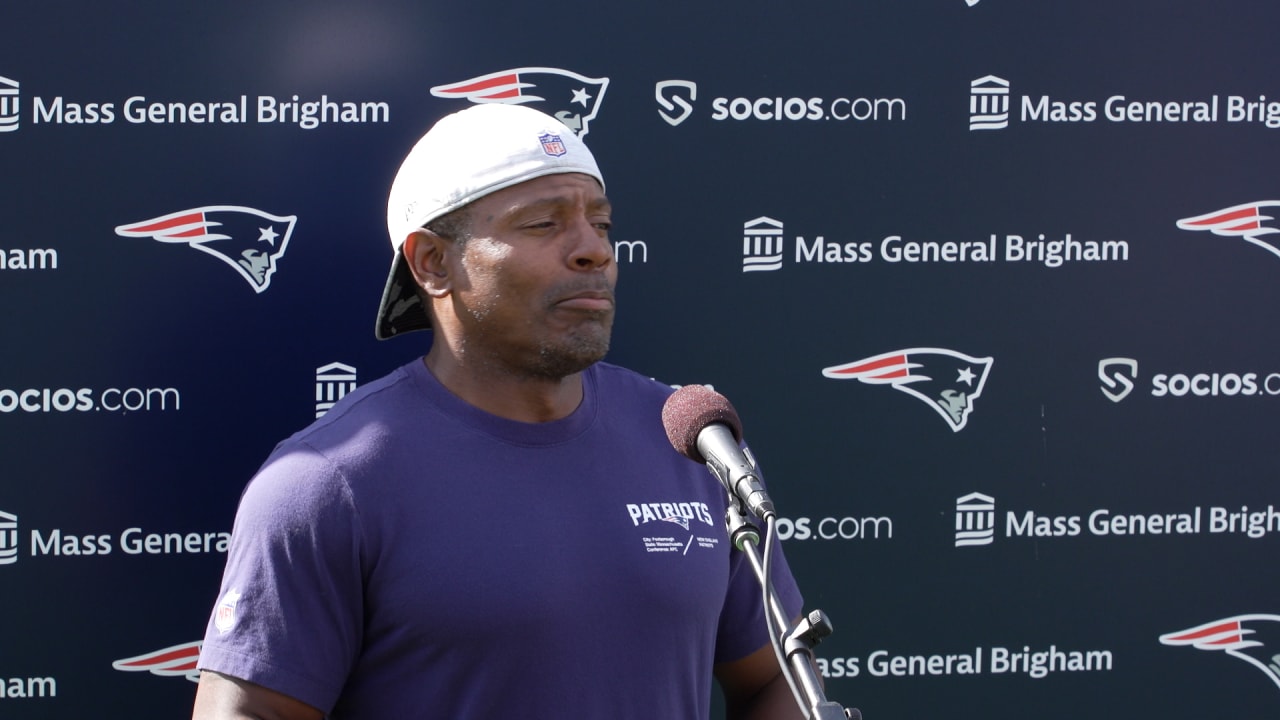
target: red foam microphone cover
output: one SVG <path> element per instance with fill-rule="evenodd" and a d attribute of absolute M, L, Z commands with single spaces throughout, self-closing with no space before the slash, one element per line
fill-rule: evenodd
<path fill-rule="evenodd" d="M 674 448 L 683 455 L 700 463 L 707 462 L 697 448 L 698 434 L 711 423 L 721 423 L 729 427 L 735 439 L 740 442 L 742 438 L 742 429 L 739 416 L 726 397 L 703 385 L 688 385 L 680 388 L 667 399 L 662 409 L 662 421 L 669 440 Z"/>

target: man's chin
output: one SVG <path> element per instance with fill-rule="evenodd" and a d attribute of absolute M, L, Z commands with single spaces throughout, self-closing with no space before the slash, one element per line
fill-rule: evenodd
<path fill-rule="evenodd" d="M 540 351 L 537 366 L 530 369 L 531 374 L 546 378 L 559 379 L 581 372 L 605 357 L 609 348 L 610 334 L 606 331 L 599 334 L 579 334 L 562 343 L 544 346 Z"/>

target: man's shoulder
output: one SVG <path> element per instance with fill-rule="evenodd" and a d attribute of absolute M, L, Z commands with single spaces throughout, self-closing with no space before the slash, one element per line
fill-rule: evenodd
<path fill-rule="evenodd" d="M 352 390 L 323 415 L 279 443 L 272 452 L 268 462 L 286 454 L 313 456 L 313 461 L 330 462 L 337 460 L 349 462 L 355 457 L 373 452 L 386 445 L 389 437 L 404 430 L 406 416 L 420 409 L 422 402 L 416 401 L 417 393 L 409 364 Z"/>
<path fill-rule="evenodd" d="M 340 399 L 322 416 L 295 434 L 293 438 L 303 438 L 335 432 L 343 432 L 351 426 L 365 424 L 375 419 L 393 417 L 414 407 L 415 403 L 410 400 L 415 394 L 411 365 L 401 366 L 374 380 L 356 387 Z"/>

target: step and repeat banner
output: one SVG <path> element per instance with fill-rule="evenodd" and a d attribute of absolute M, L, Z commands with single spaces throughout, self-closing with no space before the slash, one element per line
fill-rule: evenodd
<path fill-rule="evenodd" d="M 778 529 L 809 606 L 827 611 L 836 630 L 817 650 L 829 697 L 872 718 L 1275 717 L 1280 714 L 1280 442 L 1280 180 L 1280 97 L 1274 36 L 1280 5 L 1251 0 L 1205 3 L 954 0 L 716 4 L 287 3 L 275 0 L 234 7 L 142 2 L 127 11 L 87 2 L 6 7 L 0 71 L 0 718 L 174 718 L 190 712 L 199 642 L 216 595 L 238 493 L 275 443 L 321 415 L 346 393 L 427 350 L 429 333 L 376 342 L 373 321 L 390 255 L 384 224 L 386 190 L 403 154 L 436 118 L 474 102 L 521 102 L 554 115 L 592 147 L 609 182 L 621 284 L 611 360 L 671 384 L 709 383 L 735 403 L 783 517 Z"/>

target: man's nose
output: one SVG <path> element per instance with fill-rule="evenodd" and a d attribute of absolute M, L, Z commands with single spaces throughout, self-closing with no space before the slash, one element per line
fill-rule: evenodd
<path fill-rule="evenodd" d="M 606 232 L 602 230 L 589 218 L 581 217 L 576 220 L 571 230 L 573 244 L 569 262 L 575 269 L 590 270 L 606 266 L 613 261 L 613 247 L 609 240 Z"/>

